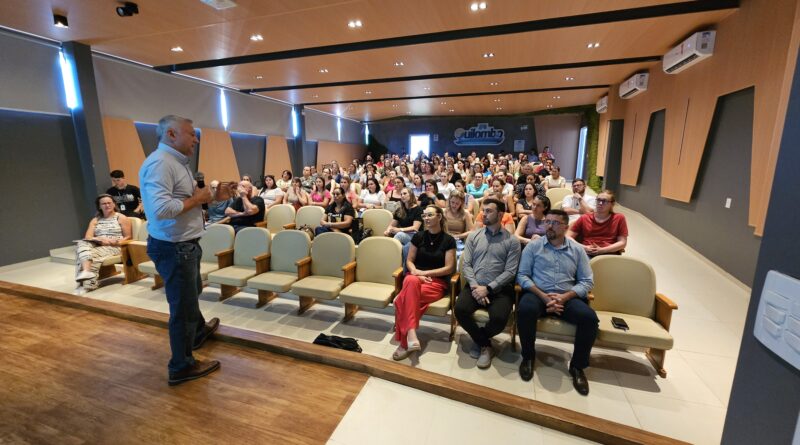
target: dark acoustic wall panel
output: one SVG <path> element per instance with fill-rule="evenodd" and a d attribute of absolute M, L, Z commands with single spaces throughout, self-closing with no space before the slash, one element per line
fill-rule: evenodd
<path fill-rule="evenodd" d="M 69 116 L 29 113 L 0 110 L 0 165 L 2 169 L 0 176 L 0 207 L 6 227 L 0 234 L 0 243 L 3 247 L 0 257 L 0 266 L 49 256 L 50 249 L 72 245 L 71 241 L 83 235 L 92 216 L 81 210 L 87 207 L 82 194 L 83 181 L 81 176 L 72 121 Z"/>
<path fill-rule="evenodd" d="M 230 133 L 234 152 L 239 170 L 240 176 L 247 174 L 255 181 L 257 185 L 261 185 L 261 177 L 264 173 L 264 168 L 266 149 L 266 137 L 240 133 Z"/>
<path fill-rule="evenodd" d="M 797 171 L 800 164 L 800 127 L 794 123 L 800 121 L 800 72 L 796 70 L 785 123 L 756 271 L 736 369 L 722 439 L 723 445 L 778 444 L 797 443 L 800 432 L 796 431 L 800 406 L 800 371 L 770 351 L 754 337 L 753 332 L 757 311 L 766 274 L 772 269 L 800 279 L 800 234 L 797 229 L 800 219 L 793 205 L 800 201 L 800 190 Z"/>
<path fill-rule="evenodd" d="M 761 240 L 753 234 L 753 230 L 747 223 L 748 213 L 754 90 L 749 88 L 720 98 L 713 121 L 692 202 L 684 203 L 660 197 L 665 111 L 652 114 L 645 146 L 639 186 L 620 185 L 618 200 L 624 205 L 643 214 L 747 285 L 751 286 Z M 609 141 L 619 141 L 615 134 L 618 129 L 613 125 Z M 724 208 L 728 197 L 732 200 L 730 208 Z"/>

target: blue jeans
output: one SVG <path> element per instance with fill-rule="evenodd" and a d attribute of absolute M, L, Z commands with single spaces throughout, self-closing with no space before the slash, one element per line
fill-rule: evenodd
<path fill-rule="evenodd" d="M 168 364 L 169 373 L 179 372 L 195 363 L 192 352 L 195 339 L 201 335 L 205 324 L 205 320 L 200 310 L 198 297 L 203 288 L 200 273 L 200 261 L 202 250 L 197 242 L 168 242 L 148 237 L 147 253 L 154 262 L 157 270 L 164 282 L 170 314 L 168 328 L 172 356 Z"/>
<path fill-rule="evenodd" d="M 583 299 L 576 297 L 567 301 L 564 305 L 564 310 L 560 316 L 554 315 L 576 326 L 576 332 L 573 353 L 570 366 L 579 369 L 583 369 L 589 366 L 589 358 L 592 347 L 597 336 L 599 320 L 595 312 Z M 535 357 L 535 345 L 537 322 L 540 317 L 551 315 L 546 313 L 546 305 L 542 299 L 530 292 L 524 292 L 519 301 L 517 324 L 520 337 L 522 359 L 531 360 Z"/>
<path fill-rule="evenodd" d="M 402 245 L 402 261 L 403 273 L 407 272 L 406 262 L 410 245 L 410 241 L 417 232 L 397 232 L 393 238 L 399 241 Z"/>

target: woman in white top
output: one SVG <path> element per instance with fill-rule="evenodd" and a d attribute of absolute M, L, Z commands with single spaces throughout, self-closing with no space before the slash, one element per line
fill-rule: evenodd
<path fill-rule="evenodd" d="M 282 173 L 281 178 L 276 181 L 277 186 L 285 193 L 291 185 L 292 179 L 292 173 L 288 170 L 284 170 Z"/>
<path fill-rule="evenodd" d="M 381 208 L 383 203 L 385 200 L 385 195 L 383 191 L 381 191 L 380 186 L 377 180 L 373 178 L 368 178 L 366 189 L 362 190 L 360 197 L 360 207 L 364 209 Z"/>
<path fill-rule="evenodd" d="M 264 185 L 259 192 L 259 196 L 264 200 L 265 211 L 274 206 L 283 203 L 284 192 L 277 186 L 274 175 L 266 175 L 264 179 Z"/>
<path fill-rule="evenodd" d="M 560 167 L 556 166 L 553 166 L 550 171 L 552 173 L 546 177 L 544 183 L 544 187 L 546 191 L 552 188 L 566 188 L 566 181 L 560 174 Z"/>

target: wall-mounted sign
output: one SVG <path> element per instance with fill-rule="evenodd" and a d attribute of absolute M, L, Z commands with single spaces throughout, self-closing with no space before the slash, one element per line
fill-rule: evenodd
<path fill-rule="evenodd" d="M 525 140 L 514 140 L 514 152 L 524 152 L 525 150 Z"/>
<path fill-rule="evenodd" d="M 524 126 L 523 124 L 520 128 L 521 131 L 524 131 L 528 130 L 528 126 L 526 123 Z"/>
<path fill-rule="evenodd" d="M 468 129 L 459 128 L 455 130 L 454 135 L 455 137 L 454 144 L 458 146 L 471 146 L 494 145 L 499 145 L 503 143 L 505 139 L 505 131 L 501 129 L 497 129 L 487 123 L 480 123 L 475 126 Z"/>
<path fill-rule="evenodd" d="M 433 140 L 434 142 L 438 142 L 439 138 L 439 137 L 438 133 L 434 134 L 433 135 Z"/>

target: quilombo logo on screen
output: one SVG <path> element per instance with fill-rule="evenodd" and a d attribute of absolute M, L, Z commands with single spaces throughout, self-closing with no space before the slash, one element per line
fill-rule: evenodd
<path fill-rule="evenodd" d="M 472 146 L 495 145 L 499 145 L 503 143 L 505 139 L 505 131 L 501 129 L 497 129 L 487 123 L 480 123 L 475 126 L 468 129 L 459 128 L 455 130 L 454 135 L 455 137 L 454 144 L 458 146 Z"/>

